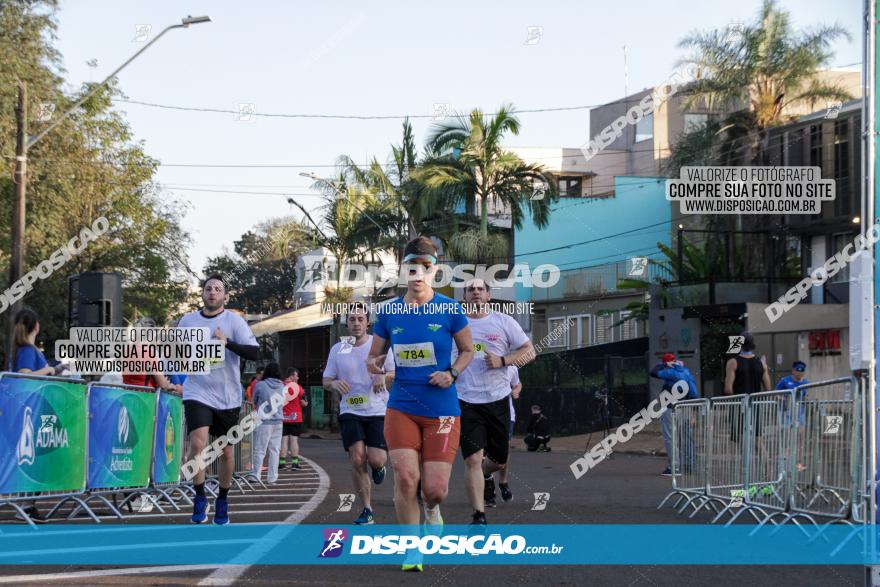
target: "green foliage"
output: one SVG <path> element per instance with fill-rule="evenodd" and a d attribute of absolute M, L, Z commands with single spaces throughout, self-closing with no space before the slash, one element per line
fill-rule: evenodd
<path fill-rule="evenodd" d="M 790 121 L 784 114 L 785 107 L 806 104 L 812 107 L 818 102 L 843 101 L 853 98 L 843 88 L 819 80 L 816 74 L 831 63 L 833 55 L 829 47 L 840 37 L 851 38 L 846 30 L 836 25 L 821 26 L 805 31 L 794 31 L 789 12 L 779 8 L 777 0 L 765 0 L 754 22 L 736 29 L 731 27 L 690 34 L 680 42 L 680 47 L 693 50 L 692 55 L 683 61 L 697 66 L 700 77 L 685 90 L 684 108 L 707 107 L 711 110 L 726 109 L 735 111 L 721 123 L 704 130 L 701 136 L 683 136 L 674 147 L 673 168 L 685 165 L 724 164 L 734 147 L 739 151 L 750 151 L 747 161 L 756 162 L 760 160 L 768 128 Z M 727 148 L 705 147 L 712 135 L 727 144 Z M 720 128 L 731 131 L 725 139 L 719 139 Z"/>
<path fill-rule="evenodd" d="M 229 306 L 250 313 L 270 314 L 291 307 L 294 301 L 295 267 L 299 255 L 310 247 L 311 234 L 292 219 L 278 219 L 263 224 L 244 234 L 234 244 L 235 255 L 224 254 L 209 259 L 204 269 L 204 275 L 218 273 L 225 276 L 230 297 Z"/>
<path fill-rule="evenodd" d="M 454 257 L 465 262 L 479 262 L 485 260 L 490 251 L 501 251 L 500 240 L 490 232 L 488 218 L 490 198 L 498 205 L 510 207 L 512 226 L 519 229 L 527 212 L 537 228 L 545 228 L 549 222 L 550 205 L 558 199 L 556 185 L 545 172 L 543 166 L 526 163 L 515 154 L 502 148 L 502 141 L 507 134 L 519 134 L 520 124 L 511 106 L 504 105 L 493 117 L 486 117 L 480 109 L 474 109 L 468 116 L 458 115 L 451 122 L 435 124 L 428 137 L 428 157 L 415 176 L 428 192 L 456 207 L 463 204 L 466 214 L 473 215 L 479 204 L 479 232 L 472 231 L 449 241 Z M 531 197 L 537 184 L 543 184 L 546 188 L 544 198 L 532 200 Z"/>
<path fill-rule="evenodd" d="M 67 313 L 67 277 L 82 271 L 115 271 L 123 275 L 123 317 L 151 316 L 161 323 L 176 313 L 186 298 L 188 270 L 185 254 L 190 238 L 181 228 L 178 220 L 186 210 L 181 203 L 161 197 L 153 179 L 157 164 L 132 137 L 129 126 L 118 112 L 111 110 L 111 97 L 120 94 L 114 83 L 104 87 L 29 150 L 24 272 L 32 269 L 100 216 L 108 218 L 111 230 L 46 280 L 40 280 L 23 301 L 41 315 L 41 340 L 51 341 L 66 334 L 64 330 Z M 40 103 L 55 104 L 54 117 L 61 116 L 78 98 L 65 95 L 60 53 L 54 48 L 56 0 L 4 0 L 0 5 L 0 90 L 0 153 L 7 155 L 15 152 L 15 108 L 19 81 L 27 85 L 29 135 L 39 133 L 48 123 L 39 121 Z M 4 156 L 0 164 L 0 290 L 8 287 L 9 258 L 13 193 L 12 179 L 14 159 Z M 88 83 L 79 90 L 84 94 L 92 89 Z"/>

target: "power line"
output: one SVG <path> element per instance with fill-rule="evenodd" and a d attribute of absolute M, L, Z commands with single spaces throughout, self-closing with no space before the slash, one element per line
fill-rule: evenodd
<path fill-rule="evenodd" d="M 528 252 L 529 253 L 516 253 L 517 257 L 527 256 L 542 253 L 561 250 L 592 243 L 632 233 L 641 230 L 671 223 L 674 220 L 670 219 L 670 220 L 665 221 L 627 230 L 622 232 L 593 239 L 551 248 Z"/>
<path fill-rule="evenodd" d="M 358 115 L 334 114 L 275 113 L 243 112 L 239 110 L 203 107 L 190 107 L 155 103 L 136 100 L 122 99 L 117 98 L 112 102 L 131 104 L 161 109 L 194 112 L 228 114 L 270 118 L 309 119 L 374 120 L 388 120 L 419 119 L 429 118 L 436 119 L 437 115 L 429 114 L 424 115 L 416 114 L 394 115 Z M 601 105 L 579 105 L 581 106 L 558 107 L 527 109 L 515 109 L 511 114 L 572 111 L 593 109 Z M 494 116 L 498 113 L 487 113 L 483 116 Z M 443 118 L 453 118 L 454 114 Z"/>

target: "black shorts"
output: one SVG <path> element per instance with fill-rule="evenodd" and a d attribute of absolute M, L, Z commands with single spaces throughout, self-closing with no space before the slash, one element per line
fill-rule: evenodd
<path fill-rule="evenodd" d="M 341 414 L 338 419 L 344 448 L 347 452 L 353 444 L 359 441 L 363 441 L 367 447 L 377 448 L 387 450 L 387 447 L 384 436 L 384 426 L 385 420 L 384 416 L 361 416 L 354 414 Z"/>
<path fill-rule="evenodd" d="M 506 397 L 500 400 L 483 404 L 476 404 L 460 401 L 461 413 L 461 430 L 460 443 L 463 456 L 466 458 L 484 448 L 486 456 L 498 464 L 506 464 L 509 452 L 509 428 L 510 416 L 509 401 Z"/>
<path fill-rule="evenodd" d="M 201 427 L 209 427 L 209 434 L 216 437 L 226 435 L 231 428 L 239 423 L 241 408 L 217 409 L 194 400 L 183 400 L 187 430 L 188 434 Z"/>
<path fill-rule="evenodd" d="M 282 436 L 294 436 L 299 437 L 302 432 L 302 423 L 300 422 L 290 423 L 292 422 L 283 422 L 282 431 Z"/>

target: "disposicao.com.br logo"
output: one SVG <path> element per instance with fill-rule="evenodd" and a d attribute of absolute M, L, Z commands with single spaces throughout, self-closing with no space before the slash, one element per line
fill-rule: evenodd
<path fill-rule="evenodd" d="M 502 536 L 499 532 L 487 535 L 453 534 L 438 535 L 428 534 L 379 534 L 367 535 L 353 534 L 349 536 L 345 529 L 325 529 L 323 545 L 319 558 L 339 557 L 345 550 L 345 541 L 350 538 L 349 555 L 402 555 L 407 554 L 436 555 L 505 556 L 547 554 L 560 554 L 564 547 L 555 544 L 538 546 L 528 546 L 525 536 L 517 534 Z"/>

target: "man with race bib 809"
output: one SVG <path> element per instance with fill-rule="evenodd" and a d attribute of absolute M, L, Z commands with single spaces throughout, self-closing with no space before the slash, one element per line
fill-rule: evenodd
<path fill-rule="evenodd" d="M 373 482 L 378 485 L 382 483 L 386 474 L 387 447 L 384 436 L 384 423 L 388 397 L 387 384 L 392 380 L 394 369 L 393 357 L 389 354 L 385 366 L 387 375 L 372 375 L 368 372 L 366 363 L 373 337 L 366 332 L 369 324 L 368 308 L 361 302 L 356 302 L 350 307 L 346 323 L 353 341 L 343 340 L 331 348 L 322 379 L 323 388 L 339 393 L 339 422 L 344 449 L 348 452 L 352 470 L 353 485 L 363 505 L 363 510 L 354 524 L 374 524 L 371 502 L 371 483 L 367 465 L 371 468 Z"/>
<path fill-rule="evenodd" d="M 395 475 L 394 501 L 399 524 L 416 525 L 421 521 L 416 489 L 420 480 L 426 508 L 425 518 L 430 527 L 443 525 L 439 505 L 447 495 L 452 465 L 459 445 L 460 413 L 455 385 L 460 372 L 466 368 L 473 356 L 473 344 L 467 320 L 460 305 L 452 299 L 435 292 L 430 285 L 436 271 L 436 248 L 429 238 L 423 236 L 410 241 L 404 249 L 404 260 L 408 283 L 406 294 L 389 302 L 378 310 L 368 365 L 371 373 L 382 374 L 386 357 L 382 355 L 386 341 L 390 342 L 396 369 L 387 409 L 384 430 Z M 420 559 L 415 556 L 403 565 L 403 571 L 422 571 Z M 453 339 L 459 353 L 458 358 L 452 362 Z"/>
<path fill-rule="evenodd" d="M 473 509 L 472 524 L 479 526 L 486 525 L 485 504 L 495 505 L 495 487 L 493 474 L 506 466 L 509 450 L 509 424 L 511 388 L 508 367 L 526 360 L 535 354 L 532 343 L 519 324 L 511 316 L 493 311 L 488 306 L 490 296 L 488 283 L 481 279 L 473 279 L 465 284 L 466 309 L 473 340 L 474 360 L 461 374 L 457 386 L 461 409 L 461 448 L 466 467 L 466 489 Z"/>

